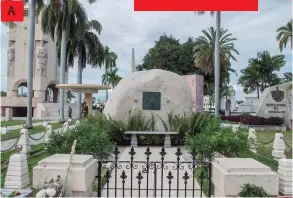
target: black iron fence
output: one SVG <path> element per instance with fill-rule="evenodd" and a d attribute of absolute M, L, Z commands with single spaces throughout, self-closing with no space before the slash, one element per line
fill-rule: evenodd
<path fill-rule="evenodd" d="M 149 147 L 144 151 L 145 161 L 135 161 L 134 158 L 137 155 L 141 155 L 141 153 L 136 153 L 133 147 L 129 151 L 130 161 L 118 161 L 118 156 L 120 152 L 116 146 L 114 153 L 114 160 L 110 161 L 98 161 L 98 187 L 97 196 L 100 197 L 203 197 L 203 190 L 204 180 L 206 180 L 208 189 L 205 196 L 211 197 L 211 189 L 212 185 L 211 178 L 211 162 L 196 162 L 195 157 L 195 151 L 191 156 L 191 161 L 182 160 L 183 155 L 181 149 L 178 148 L 174 156 L 174 161 L 168 161 L 164 159 L 167 153 L 164 147 L 159 153 L 152 153 Z M 161 160 L 159 161 L 151 161 L 149 157 L 153 155 L 159 156 Z M 200 173 L 196 172 L 200 167 L 204 167 Z M 204 170 L 209 173 L 205 175 Z M 198 177 L 196 178 L 196 173 Z"/>

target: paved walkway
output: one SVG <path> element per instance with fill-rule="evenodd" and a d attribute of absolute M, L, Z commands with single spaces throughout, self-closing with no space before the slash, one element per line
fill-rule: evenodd
<path fill-rule="evenodd" d="M 24 124 L 20 125 L 7 126 L 7 128 L 10 130 L 21 129 L 22 128 Z M 43 122 L 35 122 L 37 123 L 32 123 L 33 126 L 38 126 L 43 125 Z M 51 123 L 56 123 L 59 121 L 54 120 L 56 121 L 51 121 Z"/>
<path fill-rule="evenodd" d="M 167 153 L 164 157 L 164 161 L 167 162 L 164 166 L 164 168 L 160 167 L 160 163 L 157 164 L 158 167 L 156 176 L 155 176 L 153 167 L 150 169 L 149 174 L 142 172 L 146 167 L 146 157 L 145 152 L 147 147 L 136 147 L 135 150 L 136 154 L 134 156 L 134 167 L 131 177 L 130 160 L 130 147 L 126 147 L 121 154 L 118 160 L 120 167 L 117 171 L 117 189 L 116 193 L 117 197 L 123 197 L 123 185 L 121 175 L 124 170 L 126 176 L 124 186 L 124 197 L 131 197 L 131 182 L 132 184 L 132 197 L 139 197 L 139 186 L 140 188 L 140 197 L 154 197 L 155 193 L 157 197 L 169 197 L 169 181 L 170 181 L 167 177 L 170 171 L 172 173 L 170 197 L 185 197 L 185 186 L 183 177 L 186 172 L 190 178 L 187 180 L 186 189 L 187 187 L 186 196 L 191 198 L 193 195 L 193 183 L 195 189 L 194 193 L 194 197 L 200 197 L 200 187 L 195 178 L 193 181 L 192 170 L 188 168 L 189 163 L 181 164 L 178 170 L 175 163 L 177 156 L 175 155 L 177 148 L 174 147 L 170 148 L 166 148 L 166 153 Z M 151 162 L 161 162 L 161 157 L 160 153 L 162 148 L 160 147 L 150 147 L 151 154 L 149 158 Z M 109 181 L 109 188 L 115 188 L 115 169 L 113 169 Z M 102 190 L 102 197 L 107 197 L 107 183 Z M 109 189 L 109 197 L 115 197 L 115 189 Z M 142 177 L 140 187 L 137 177 L 140 171 Z M 181 155 L 180 160 L 182 162 L 186 162 L 184 155 Z M 156 192 L 153 190 L 156 182 Z M 182 153 L 187 154 L 182 148 Z M 177 193 L 177 188 L 181 189 Z M 162 192 L 162 186 L 164 190 Z"/>
<path fill-rule="evenodd" d="M 9 148 L 13 145 L 14 145 L 18 138 L 13 138 L 15 139 L 4 140 L 6 141 L 1 141 L 1 150 L 5 150 Z M 38 140 L 34 140 L 30 138 L 29 141 L 30 145 L 36 145 L 44 142 L 44 136 L 42 139 Z M 31 136 L 36 139 L 41 138 L 39 137 L 43 136 L 44 132 L 40 132 L 42 133 L 32 134 Z M 57 129 L 53 129 L 57 132 L 61 132 L 63 128 L 59 128 Z M 72 128 L 76 125 L 71 125 L 73 126 L 69 126 L 69 128 Z"/>

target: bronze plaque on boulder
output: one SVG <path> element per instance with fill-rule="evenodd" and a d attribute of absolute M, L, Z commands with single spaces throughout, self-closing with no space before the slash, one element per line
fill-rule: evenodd
<path fill-rule="evenodd" d="M 143 96 L 142 109 L 145 110 L 161 110 L 161 92 L 143 92 Z"/>

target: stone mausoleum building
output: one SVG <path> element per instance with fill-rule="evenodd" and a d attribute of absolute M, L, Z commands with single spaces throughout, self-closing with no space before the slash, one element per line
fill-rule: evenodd
<path fill-rule="evenodd" d="M 54 86 L 59 83 L 59 67 L 57 63 L 55 42 L 54 43 L 49 35 L 44 35 L 41 29 L 40 18 L 36 20 L 35 33 L 35 49 L 34 58 L 33 81 L 33 97 L 32 102 L 34 119 L 37 118 L 43 118 L 58 117 L 59 103 L 58 105 L 59 96 L 59 90 Z M 28 26 L 29 20 L 29 15 L 28 8 L 25 8 L 24 15 L 25 15 L 23 23 L 17 23 L 16 27 L 9 30 L 9 43 L 7 51 L 7 97 L 1 97 L 1 117 L 5 117 L 5 120 L 9 120 L 13 117 L 26 117 L 27 113 L 27 100 L 26 95 L 24 95 L 22 91 L 24 87 L 27 87 L 28 70 L 27 51 Z M 66 72 L 65 82 L 68 82 L 68 73 Z M 65 104 L 65 111 L 68 107 L 68 104 Z"/>

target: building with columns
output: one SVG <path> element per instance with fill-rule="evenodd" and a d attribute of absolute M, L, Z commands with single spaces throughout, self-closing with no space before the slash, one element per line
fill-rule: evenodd
<path fill-rule="evenodd" d="M 58 117 L 59 103 L 58 105 L 59 95 L 59 90 L 54 86 L 59 83 L 59 67 L 57 63 L 56 52 L 56 46 L 49 35 L 45 35 L 41 30 L 40 17 L 35 21 L 35 50 L 34 57 L 33 80 L 33 97 L 32 101 L 33 111 L 33 119 L 40 118 Z M 1 113 L 5 118 L 5 120 L 10 120 L 14 117 L 26 117 L 27 113 L 27 98 L 21 90 L 25 87 L 27 87 L 28 69 L 28 60 L 27 47 L 29 15 L 29 10 L 27 6 L 24 11 L 24 22 L 16 24 L 16 27 L 9 29 L 9 43 L 7 51 L 7 97 L 1 97 Z M 66 72 L 66 84 L 68 81 L 68 72 Z"/>

